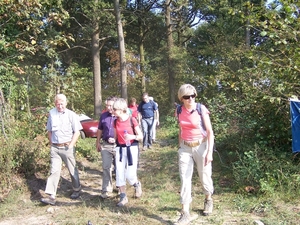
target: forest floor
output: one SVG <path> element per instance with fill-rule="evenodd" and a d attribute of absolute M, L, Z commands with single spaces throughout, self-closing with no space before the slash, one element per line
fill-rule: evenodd
<path fill-rule="evenodd" d="M 63 167 L 56 205 L 52 206 L 40 203 L 39 199 L 44 196 L 45 178 L 38 178 L 36 177 L 26 180 L 27 189 L 18 192 L 14 195 L 10 195 L 9 199 L 1 203 L 0 211 L 1 209 L 0 225 L 57 225 L 78 224 L 87 225 L 89 220 L 93 225 L 152 224 L 172 224 L 178 219 L 180 208 L 178 191 L 179 187 L 172 184 L 172 176 L 165 176 L 171 179 L 169 180 L 163 177 L 157 179 L 166 179 L 159 184 L 154 178 L 162 175 L 153 176 L 154 168 L 158 170 L 167 169 L 156 163 L 163 158 L 160 144 L 156 144 L 154 150 L 150 150 L 142 153 L 139 170 L 139 175 L 143 185 L 143 196 L 140 200 L 132 198 L 133 194 L 133 188 L 128 186 L 129 203 L 124 207 L 117 207 L 116 204 L 118 200 L 117 191 L 113 198 L 103 200 L 99 197 L 101 186 L 101 160 L 95 162 L 91 162 L 84 158 L 78 159 L 78 166 L 80 174 L 81 183 L 83 188 L 80 198 L 73 200 L 69 198 L 72 191 L 69 176 L 67 169 Z M 258 203 L 256 208 L 249 212 L 242 211 L 243 203 L 242 198 L 240 204 L 235 192 L 228 191 L 229 181 L 221 174 L 222 168 L 216 165 L 217 169 L 214 172 L 214 181 L 217 187 L 214 196 L 214 210 L 212 215 L 206 217 L 201 215 L 203 207 L 203 194 L 201 193 L 199 185 L 195 185 L 194 202 L 191 210 L 200 215 L 197 219 L 189 224 L 216 224 L 229 225 L 256 224 L 260 225 L 265 224 L 297 224 L 292 221 L 285 223 L 278 221 L 278 223 L 267 223 L 263 222 L 269 214 L 273 216 L 274 213 L 265 213 L 268 211 L 267 206 L 262 206 Z M 300 206 L 279 205 L 279 211 L 289 210 L 299 216 L 300 210 Z M 164 173 L 174 173 L 174 180 L 178 176 L 177 169 L 174 171 L 167 171 Z M 216 164 L 221 163 L 216 159 Z M 157 185 L 153 185 L 156 181 Z"/>

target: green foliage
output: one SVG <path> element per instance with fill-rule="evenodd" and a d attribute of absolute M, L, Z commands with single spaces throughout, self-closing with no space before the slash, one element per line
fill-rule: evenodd
<path fill-rule="evenodd" d="M 296 195 L 299 185 L 295 162 L 291 162 L 289 157 L 291 138 L 288 98 L 292 95 L 298 96 L 300 92 L 298 81 L 300 62 L 298 41 L 300 37 L 299 17 L 297 9 L 300 4 L 284 0 L 280 1 L 281 7 L 275 8 L 276 1 L 266 8 L 262 1 L 221 1 L 212 3 L 208 1 L 190 1 L 190 7 L 185 6 L 186 1 L 177 1 L 178 12 L 172 14 L 177 18 L 173 37 L 176 46 L 170 50 L 166 44 L 164 21 L 164 17 L 144 1 L 137 9 L 134 1 L 127 5 L 123 18 L 126 41 L 129 77 L 128 82 L 129 97 L 140 98 L 142 75 L 146 76 L 146 88 L 159 104 L 161 116 L 160 123 L 167 128 L 162 131 L 164 137 L 169 137 L 167 142 L 172 146 L 177 146 L 178 125 L 174 116 L 174 108 L 169 106 L 169 85 L 166 54 L 169 50 L 175 63 L 173 70 L 177 73 L 174 85 L 175 100 L 177 88 L 183 83 L 192 83 L 198 90 L 198 101 L 206 105 L 210 111 L 217 147 L 225 163 L 232 166 L 235 183 L 239 188 L 245 185 L 259 186 L 261 193 L 267 194 L 285 191 L 283 187 L 288 187 L 291 192 L 290 196 Z M 99 23 L 100 31 L 102 83 L 103 100 L 108 95 L 120 95 L 119 56 L 111 2 L 69 1 L 38 1 L 24 2 L 5 1 L 0 3 L 1 18 L 0 45 L 0 81 L 4 96 L 9 105 L 9 119 L 4 124 L 10 143 L 3 140 L 2 146 L 6 155 L 1 155 L 5 174 L 20 172 L 27 175 L 42 168 L 32 168 L 33 158 L 42 156 L 34 155 L 28 146 L 37 149 L 36 138 L 45 136 L 46 111 L 53 106 L 53 97 L 58 91 L 66 94 L 69 100 L 68 107 L 77 112 L 82 112 L 94 117 L 93 112 L 93 75 L 91 71 L 92 61 L 90 55 L 90 39 L 95 23 Z M 79 139 L 77 150 L 80 156 L 97 161 L 98 154 L 91 138 L 91 143 Z M 145 57 L 144 74 L 140 74 L 139 42 L 144 44 Z M 190 28 L 190 20 L 201 12 L 201 22 L 198 27 Z M 42 113 L 33 112 L 32 108 L 46 109 Z M 17 143 L 20 139 L 31 140 L 27 142 Z M 47 149 L 44 143 L 41 147 Z M 244 42 L 249 38 L 250 42 Z"/>
<path fill-rule="evenodd" d="M 250 151 L 244 151 L 241 156 L 241 154 L 237 153 L 239 158 L 239 160 L 234 163 L 233 164 L 233 175 L 236 183 L 239 185 L 243 184 L 244 186 L 248 185 L 257 187 L 260 179 L 264 176 L 265 172 L 263 169 L 264 163 L 262 163 L 261 158 L 262 157 L 258 157 L 258 153 L 257 147 Z"/>
<path fill-rule="evenodd" d="M 94 138 L 87 138 L 85 139 L 79 139 L 76 145 L 76 155 L 78 158 L 83 157 L 87 159 L 92 162 L 96 162 L 99 161 L 100 157 L 100 153 L 96 151 L 96 139 Z"/>
<path fill-rule="evenodd" d="M 265 196 L 276 197 L 280 196 L 283 199 L 287 201 L 299 195 L 300 179 L 298 172 L 299 162 L 292 162 L 291 155 L 283 152 L 273 151 L 278 153 L 277 155 L 271 154 L 272 148 L 267 151 L 256 145 L 253 149 L 242 153 L 237 153 L 238 157 L 238 161 L 234 162 L 232 167 L 234 180 L 235 180 L 237 187 L 246 186 L 252 186 L 259 190 L 259 192 Z M 247 149 L 251 149 L 249 145 Z"/>
<path fill-rule="evenodd" d="M 0 178 L 1 182 L 0 189 L 2 194 L 5 189 L 9 189 L 15 186 L 17 184 L 10 177 L 17 176 L 23 176 L 27 177 L 31 176 L 36 173 L 45 173 L 46 169 L 48 169 L 48 160 L 46 161 L 49 157 L 48 155 L 49 153 L 48 147 L 46 147 L 46 138 L 42 136 L 38 136 L 33 140 L 29 140 L 25 138 L 13 138 L 5 139 L 1 136 L 0 149 L 1 147 L 0 158 L 0 167 L 1 171 Z"/>
<path fill-rule="evenodd" d="M 165 128 L 160 131 L 162 139 L 163 138 L 165 138 L 169 141 L 168 142 L 167 144 L 172 145 L 174 145 L 178 147 L 178 133 L 179 131 L 177 119 L 175 116 L 162 116 L 160 119 L 161 122 L 160 127 L 164 127 Z"/>

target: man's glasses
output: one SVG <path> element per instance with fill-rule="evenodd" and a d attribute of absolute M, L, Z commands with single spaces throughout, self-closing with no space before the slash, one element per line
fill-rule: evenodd
<path fill-rule="evenodd" d="M 195 98 L 196 96 L 196 94 L 192 94 L 194 95 L 184 96 L 182 96 L 183 99 L 187 100 L 191 98 Z"/>

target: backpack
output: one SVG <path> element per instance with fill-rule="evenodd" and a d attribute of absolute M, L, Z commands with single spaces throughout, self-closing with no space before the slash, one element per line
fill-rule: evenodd
<path fill-rule="evenodd" d="M 203 120 L 201 109 L 201 103 L 196 103 L 196 110 L 200 116 L 201 118 L 201 124 L 200 124 L 204 131 L 206 131 L 206 129 L 204 125 Z M 176 106 L 176 110 L 177 120 L 179 119 L 179 115 L 182 111 L 182 105 L 177 104 L 179 105 Z"/>

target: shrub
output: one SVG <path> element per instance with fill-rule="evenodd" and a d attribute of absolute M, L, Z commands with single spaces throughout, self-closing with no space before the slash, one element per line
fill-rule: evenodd
<path fill-rule="evenodd" d="M 269 151 L 263 150 L 255 144 L 254 148 L 243 153 L 238 153 L 238 160 L 232 164 L 233 176 L 238 187 L 250 185 L 256 187 L 259 191 L 259 193 L 269 196 L 279 195 L 284 198 L 289 199 L 299 196 L 300 190 L 299 162 L 293 162 L 291 155 L 282 151 L 280 155 L 278 149 L 269 149 Z"/>

